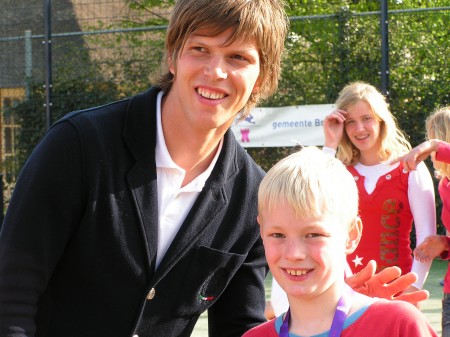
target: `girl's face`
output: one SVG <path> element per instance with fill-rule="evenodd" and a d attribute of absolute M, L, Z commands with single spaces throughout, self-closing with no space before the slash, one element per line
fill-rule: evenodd
<path fill-rule="evenodd" d="M 345 124 L 345 130 L 351 142 L 361 153 L 361 158 L 378 158 L 378 153 L 381 148 L 380 125 L 380 121 L 376 118 L 367 102 L 363 101 L 360 101 L 346 108 L 347 114 Z"/>

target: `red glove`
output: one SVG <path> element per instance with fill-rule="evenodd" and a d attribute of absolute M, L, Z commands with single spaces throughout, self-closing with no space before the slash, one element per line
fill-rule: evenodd
<path fill-rule="evenodd" d="M 351 288 L 360 293 L 372 297 L 384 298 L 391 300 L 403 300 L 415 304 L 423 300 L 428 299 L 429 295 L 428 291 L 424 290 L 420 290 L 408 293 L 401 293 L 417 280 L 417 275 L 411 272 L 401 276 L 401 270 L 397 267 L 389 267 L 375 274 L 376 266 L 376 262 L 371 260 L 363 270 L 356 274 L 345 279 L 345 281 Z"/>

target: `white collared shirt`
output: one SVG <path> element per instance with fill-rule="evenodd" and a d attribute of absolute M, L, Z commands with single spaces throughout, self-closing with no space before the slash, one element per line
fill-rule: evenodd
<path fill-rule="evenodd" d="M 212 171 L 222 149 L 223 139 L 220 142 L 219 147 L 211 163 L 208 168 L 191 182 L 183 187 L 181 187 L 185 176 L 185 170 L 178 166 L 172 159 L 167 148 L 164 137 L 161 119 L 161 102 L 164 92 L 160 91 L 157 97 L 157 139 L 155 153 L 157 172 L 158 200 L 158 243 L 156 263 L 157 268 L 170 245 L 177 233 L 195 201 L 204 186 Z"/>

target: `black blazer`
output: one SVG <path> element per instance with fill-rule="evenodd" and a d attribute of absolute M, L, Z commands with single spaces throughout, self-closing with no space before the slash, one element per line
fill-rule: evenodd
<path fill-rule="evenodd" d="M 156 127 L 156 97 L 159 89 L 153 88 L 132 98 L 99 107 L 71 113 L 54 124 L 30 156 L 19 178 L 8 209 L 0 237 L 0 337 L 16 332 L 15 336 L 76 337 L 93 336 L 116 337 L 134 336 L 189 336 L 200 314 L 208 309 L 210 336 L 238 336 L 251 327 L 264 321 L 264 280 L 267 269 L 257 223 L 257 188 L 264 173 L 238 144 L 230 130 L 225 134 L 222 152 L 211 175 L 158 268 L 154 271 L 157 234 L 157 186 L 155 162 Z"/>

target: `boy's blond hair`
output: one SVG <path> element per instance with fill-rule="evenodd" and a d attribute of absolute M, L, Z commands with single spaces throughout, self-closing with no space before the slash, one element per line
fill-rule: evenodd
<path fill-rule="evenodd" d="M 276 91 L 281 74 L 281 62 L 284 50 L 284 44 L 289 25 L 289 21 L 284 9 L 284 0 L 178 0 L 173 11 L 166 35 L 166 53 L 163 63 L 163 73 L 155 79 L 155 85 L 160 86 L 163 91 L 170 92 L 174 76 L 168 69 L 169 60 L 173 60 L 175 68 L 177 58 L 187 40 L 192 33 L 200 29 L 207 29 L 211 36 L 216 36 L 230 28 L 234 30 L 227 44 L 230 44 L 239 39 L 246 41 L 255 41 L 259 49 L 260 63 L 260 86 L 257 93 L 252 93 L 247 103 L 241 112 L 241 117 L 246 117 L 250 111 L 259 101 L 268 97 Z"/>
<path fill-rule="evenodd" d="M 391 157 L 399 157 L 411 150 L 411 146 L 402 130 L 397 125 L 396 119 L 389 110 L 389 105 L 386 101 L 386 98 L 372 85 L 362 82 L 354 82 L 344 87 L 335 103 L 337 109 L 345 110 L 360 101 L 364 101 L 369 105 L 375 119 L 380 122 L 381 150 L 379 154 L 379 160 L 386 161 Z M 351 142 L 345 131 L 344 135 L 338 147 L 337 156 L 345 165 L 355 165 L 359 160 L 360 156 L 360 152 Z"/>
<path fill-rule="evenodd" d="M 353 177 L 339 160 L 324 153 L 316 147 L 310 146 L 292 154 L 275 164 L 267 173 L 260 185 L 258 195 L 258 210 L 261 215 L 263 209 L 270 212 L 280 203 L 284 203 L 292 207 L 299 218 L 312 219 L 323 216 L 333 216 L 341 224 L 351 226 L 354 222 L 358 215 L 358 191 Z"/>
<path fill-rule="evenodd" d="M 446 106 L 448 107 L 443 107 L 436 110 L 426 119 L 426 123 L 427 139 L 438 139 L 450 143 L 450 106 Z M 445 163 L 441 162 L 435 162 L 435 167 L 438 171 L 441 178 L 447 177 L 448 179 L 450 176 L 450 164 Z"/>

